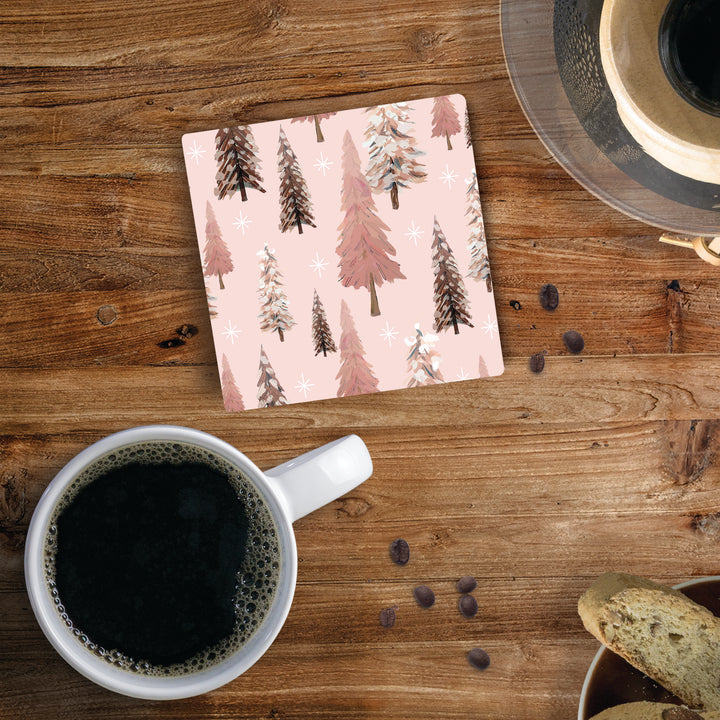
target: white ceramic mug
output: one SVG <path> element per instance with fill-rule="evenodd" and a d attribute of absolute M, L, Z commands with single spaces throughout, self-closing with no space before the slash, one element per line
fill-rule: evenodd
<path fill-rule="evenodd" d="M 297 569 L 297 553 L 292 524 L 297 519 L 343 495 L 367 479 L 372 474 L 372 464 L 367 448 L 358 436 L 352 435 L 337 440 L 265 472 L 260 471 L 248 458 L 224 441 L 200 431 L 179 426 L 153 425 L 129 429 L 103 438 L 74 457 L 53 479 L 39 501 L 30 523 L 25 549 L 25 572 L 27 589 L 33 610 L 44 633 L 61 656 L 78 671 L 99 685 L 125 695 L 147 699 L 173 699 L 194 696 L 217 688 L 242 674 L 264 654 L 280 631 L 289 611 L 295 588 Z M 234 653 L 217 664 L 191 674 L 162 677 L 143 675 L 119 668 L 92 653 L 77 640 L 61 618 L 47 584 L 44 567 L 45 541 L 56 505 L 72 481 L 100 458 L 122 447 L 151 442 L 170 442 L 199 447 L 222 458 L 240 470 L 253 485 L 268 507 L 276 526 L 280 552 L 280 568 L 277 588 L 269 610 L 253 635 Z"/>

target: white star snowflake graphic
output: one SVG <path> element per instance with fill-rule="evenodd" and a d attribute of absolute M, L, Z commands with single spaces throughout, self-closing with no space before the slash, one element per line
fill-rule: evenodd
<path fill-rule="evenodd" d="M 489 315 L 488 316 L 488 320 L 481 327 L 484 333 L 489 333 L 491 340 L 493 337 L 493 333 L 498 333 L 498 325 L 496 320 Z"/>
<path fill-rule="evenodd" d="M 408 228 L 408 232 L 404 235 L 413 240 L 415 247 L 418 241 L 424 233 L 424 231 L 416 227 L 413 219 L 411 222 L 411 227 Z"/>
<path fill-rule="evenodd" d="M 238 328 L 233 326 L 231 322 L 224 330 L 222 334 L 234 345 L 234 338 L 238 335 L 243 331 Z"/>
<path fill-rule="evenodd" d="M 308 266 L 313 269 L 313 272 L 317 271 L 320 278 L 322 277 L 322 272 L 329 263 L 323 258 L 319 258 L 319 254 L 316 250 L 316 256 L 312 263 Z"/>
<path fill-rule="evenodd" d="M 380 335 L 383 339 L 388 341 L 388 345 L 391 346 L 392 342 L 396 337 L 400 333 L 392 327 L 389 326 L 389 322 L 386 321 L 386 326 L 380 333 Z"/>
<path fill-rule="evenodd" d="M 202 146 L 197 145 L 197 141 L 193 139 L 193 145 L 186 154 L 189 156 L 190 160 L 195 160 L 197 166 L 199 162 L 206 150 L 203 149 Z"/>
<path fill-rule="evenodd" d="M 461 366 L 460 371 L 457 375 L 457 379 L 460 380 L 466 380 L 470 378 L 470 376 L 466 373 L 462 367 Z"/>
<path fill-rule="evenodd" d="M 457 179 L 458 175 L 455 174 L 454 171 L 450 170 L 448 165 L 446 163 L 446 167 L 443 173 L 441 174 L 440 179 L 443 182 L 447 182 L 449 189 L 452 189 L 452 185 Z"/>
<path fill-rule="evenodd" d="M 320 157 L 314 165 L 320 173 L 321 171 L 324 177 L 327 171 L 333 163 L 333 162 L 323 156 L 323 154 L 321 151 Z"/>
<path fill-rule="evenodd" d="M 246 226 L 252 223 L 251 219 L 244 217 L 241 211 L 239 217 L 236 217 L 233 223 L 234 226 L 242 231 L 243 237 L 245 234 Z"/>
<path fill-rule="evenodd" d="M 304 373 L 301 373 L 301 378 L 298 383 L 295 387 L 296 390 L 303 393 L 305 400 L 310 389 L 310 388 L 314 387 L 314 384 L 304 377 Z"/>

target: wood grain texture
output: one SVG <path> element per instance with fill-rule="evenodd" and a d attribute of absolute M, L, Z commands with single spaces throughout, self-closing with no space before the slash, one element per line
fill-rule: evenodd
<path fill-rule="evenodd" d="M 583 676 L 597 646 L 576 616 L 577 597 L 606 569 L 634 572 L 668 583 L 718 572 L 720 534 L 720 297 L 717 271 L 687 251 L 658 244 L 656 230 L 621 215 L 586 192 L 551 158 L 526 121 L 505 73 L 496 0 L 324 3 L 313 0 L 257 0 L 231 5 L 215 2 L 74 2 L 10 0 L 0 18 L 0 650 L 0 719 L 251 718 L 392 720 L 425 718 L 535 720 L 575 716 Z M 227 415 L 223 410 L 180 144 L 182 133 L 454 92 L 465 93 L 469 107 L 506 367 L 502 377 Z M 194 426 L 224 438 L 266 469 L 349 432 L 361 434 L 374 458 L 374 476 L 355 491 L 296 523 L 300 581 L 288 621 L 268 654 L 244 676 L 211 694 L 185 701 L 152 703 L 120 697 L 92 685 L 57 657 L 34 620 L 24 588 L 23 543 L 33 508 L 54 474 L 81 449 L 108 433 L 149 422 Z M 478 578 L 479 615 L 469 620 L 458 613 L 455 581 L 467 573 Z M 412 560 L 402 568 L 389 561 L 388 545 L 399 536 L 409 540 Z M 413 601 L 412 589 L 422 582 L 434 588 L 437 604 L 425 611 Z M 466 652 L 477 645 L 490 652 L 491 666 L 480 673 L 466 662 Z M 545 282 L 559 287 L 558 310 L 543 311 L 537 295 Z M 568 329 L 584 335 L 584 352 L 571 357 L 561 340 Z M 381 628 L 379 612 L 397 605 L 395 627 Z M 530 372 L 529 356 L 546 353 L 544 372 Z"/>

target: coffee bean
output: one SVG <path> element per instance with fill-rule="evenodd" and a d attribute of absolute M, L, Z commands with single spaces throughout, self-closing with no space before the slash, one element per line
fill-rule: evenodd
<path fill-rule="evenodd" d="M 478 604 L 475 598 L 471 595 L 465 595 L 460 598 L 458 606 L 462 615 L 469 618 L 475 616 L 478 610 Z"/>
<path fill-rule="evenodd" d="M 509 304 L 514 310 L 519 311 L 522 309 L 521 303 L 517 300 L 513 300 L 509 302 Z"/>
<path fill-rule="evenodd" d="M 544 370 L 545 362 L 545 356 L 541 353 L 535 353 L 530 357 L 529 364 L 530 370 L 534 373 L 540 373 Z"/>
<path fill-rule="evenodd" d="M 405 565 L 409 560 L 410 552 L 408 543 L 403 539 L 397 539 L 390 544 L 390 556 L 393 562 L 399 565 Z"/>
<path fill-rule="evenodd" d="M 490 664 L 490 658 L 487 652 L 480 648 L 475 648 L 470 650 L 467 656 L 468 661 L 471 665 L 479 670 L 485 670 Z"/>
<path fill-rule="evenodd" d="M 463 577 L 459 580 L 457 584 L 457 588 L 458 592 L 463 593 L 468 593 L 473 591 L 477 587 L 477 583 L 474 577 L 469 575 Z"/>
<path fill-rule="evenodd" d="M 435 603 L 435 595 L 431 588 L 425 585 L 419 585 L 414 590 L 414 596 L 419 605 L 424 608 L 429 608 Z"/>
<path fill-rule="evenodd" d="M 393 607 L 385 608 L 380 612 L 380 624 L 385 628 L 389 628 L 393 626 L 396 618 L 394 606 Z"/>
<path fill-rule="evenodd" d="M 558 307 L 559 301 L 559 294 L 556 286 L 552 284 L 546 284 L 542 286 L 539 295 L 540 304 L 543 308 L 549 311 L 553 311 Z"/>
<path fill-rule="evenodd" d="M 564 333 L 563 340 L 568 350 L 573 353 L 576 354 L 580 353 L 584 347 L 584 340 L 581 334 L 576 331 L 572 330 Z"/>

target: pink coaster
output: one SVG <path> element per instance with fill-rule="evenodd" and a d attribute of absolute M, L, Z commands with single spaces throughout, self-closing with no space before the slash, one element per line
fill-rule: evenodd
<path fill-rule="evenodd" d="M 481 208 L 464 96 L 453 95 L 183 135 L 183 146 L 225 405 L 231 411 L 498 375 L 504 371 Z"/>

